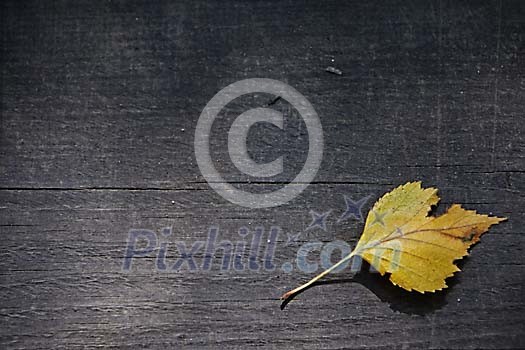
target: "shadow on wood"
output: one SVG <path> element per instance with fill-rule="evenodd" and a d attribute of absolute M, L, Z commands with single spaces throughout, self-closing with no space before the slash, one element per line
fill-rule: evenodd
<path fill-rule="evenodd" d="M 392 310 L 407 314 L 424 315 L 431 313 L 442 308 L 447 304 L 446 297 L 448 292 L 457 282 L 457 276 L 447 279 L 448 288 L 434 293 L 428 293 L 422 294 L 418 292 L 409 292 L 399 287 L 392 284 L 388 279 L 388 274 L 382 276 L 378 273 L 371 273 L 368 264 L 364 263 L 362 269 L 351 278 L 339 279 L 317 282 L 298 293 L 292 295 L 281 303 L 281 311 L 285 308 L 289 302 L 293 300 L 297 295 L 315 286 L 331 284 L 348 283 L 359 283 L 376 295 L 382 302 L 387 302 Z M 464 264 L 466 259 L 457 263 L 460 268 Z"/>

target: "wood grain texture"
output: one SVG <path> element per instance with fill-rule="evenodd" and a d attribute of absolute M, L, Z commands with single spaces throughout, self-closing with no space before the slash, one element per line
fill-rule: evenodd
<path fill-rule="evenodd" d="M 523 1 L 319 1 L 110 1 L 3 1 L 1 5 L 0 236 L 0 349 L 148 348 L 275 348 L 279 349 L 406 348 L 524 348 L 525 148 L 525 6 Z M 416 295 L 392 286 L 387 279 L 367 272 L 337 274 L 297 297 L 281 312 L 279 295 L 313 276 L 302 272 L 284 273 L 282 263 L 293 261 L 302 242 L 343 240 L 355 245 L 363 225 L 353 219 L 337 225 L 336 220 L 344 209 L 343 193 L 355 199 L 372 195 L 363 210 L 368 210 L 377 198 L 395 186 L 410 180 L 422 180 L 425 186 L 439 187 L 442 200 L 438 212 L 455 202 L 484 213 L 508 217 L 508 221 L 491 229 L 460 264 L 463 271 L 448 281 L 452 288 L 434 295 Z M 325 142 L 323 163 L 313 183 L 296 199 L 278 208 L 251 210 L 226 202 L 206 184 L 196 163 L 193 147 L 195 127 L 202 108 L 222 88 L 238 80 L 253 77 L 271 78 L 286 82 L 301 92 L 314 106 L 322 122 Z M 166 242 L 205 240 L 209 226 L 219 226 L 221 239 L 239 241 L 239 228 L 280 226 L 273 271 L 221 271 L 216 263 L 210 271 L 155 271 L 155 254 L 135 259 L 130 273 L 121 271 L 129 229 L 140 228 L 157 232 L 170 225 L 175 233 Z M 284 100 L 271 105 L 288 117 L 285 131 L 258 125 L 251 131 L 248 146 L 253 158 L 264 162 L 285 155 L 285 172 L 269 181 L 240 174 L 229 160 L 226 135 L 234 118 L 248 108 L 272 103 L 273 96 L 258 94 L 228 105 L 211 138 L 215 166 L 226 179 L 249 191 L 270 191 L 285 185 L 303 167 L 308 141 L 306 128 Z M 311 222 L 309 211 L 332 211 L 327 231 L 310 230 L 289 246 L 285 234 L 303 231 Z M 181 256 L 173 247 L 166 257 L 171 263 Z M 343 72 L 341 76 L 325 71 L 329 65 Z M 224 255 L 217 251 L 214 262 Z"/>

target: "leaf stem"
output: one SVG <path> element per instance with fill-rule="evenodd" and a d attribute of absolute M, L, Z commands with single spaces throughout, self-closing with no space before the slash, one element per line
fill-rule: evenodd
<path fill-rule="evenodd" d="M 310 286 L 320 279 L 328 274 L 344 263 L 351 259 L 355 254 L 355 249 L 354 251 L 326 270 L 316 276 L 306 283 L 294 289 L 287 292 L 281 296 L 281 300 L 285 300 L 294 295 L 302 291 Z"/>

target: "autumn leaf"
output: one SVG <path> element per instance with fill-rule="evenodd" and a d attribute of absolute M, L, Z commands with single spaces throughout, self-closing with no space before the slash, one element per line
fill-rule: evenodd
<path fill-rule="evenodd" d="M 479 240 L 481 235 L 488 230 L 490 226 L 507 219 L 478 214 L 473 210 L 466 210 L 457 204 L 452 205 L 442 216 L 428 216 L 432 206 L 438 204 L 437 188 L 421 188 L 421 182 L 410 182 L 391 191 L 378 200 L 368 214 L 363 233 L 355 249 L 346 257 L 305 284 L 283 295 L 281 299 L 286 299 L 311 285 L 315 282 L 355 256 L 361 256 L 382 275 L 389 272 L 391 283 L 409 291 L 432 292 L 448 287 L 445 280 L 459 270 L 454 261 L 468 255 L 468 248 Z"/>

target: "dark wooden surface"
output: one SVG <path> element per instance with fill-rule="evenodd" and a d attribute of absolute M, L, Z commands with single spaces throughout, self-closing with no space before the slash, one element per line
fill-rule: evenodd
<path fill-rule="evenodd" d="M 525 1 L 306 1 L 225 1 L 2 1 L 0 170 L 0 347 L 37 349 L 112 348 L 177 348 L 182 345 L 199 348 L 502 348 L 525 347 L 524 253 L 525 161 Z M 442 200 L 440 210 L 454 202 L 479 211 L 510 218 L 507 222 L 492 228 L 461 264 L 463 271 L 450 280 L 451 289 L 434 295 L 412 295 L 391 285 L 388 280 L 369 273 L 336 275 L 297 297 L 281 312 L 278 297 L 311 277 L 310 273 L 274 271 L 181 271 L 169 273 L 155 272 L 153 255 L 135 261 L 131 273 L 121 271 L 128 231 L 134 227 L 158 231 L 167 225 L 175 228 L 171 240 L 203 241 L 210 226 L 220 226 L 221 239 L 239 240 L 238 228 L 281 226 L 274 264 L 292 261 L 302 241 L 342 239 L 354 245 L 363 226 L 358 220 L 335 224 L 344 207 L 342 193 L 356 199 L 371 194 L 366 211 L 381 194 L 408 180 L 422 180 L 424 185 L 439 187 Z M 250 210 L 226 202 L 208 186 L 197 167 L 193 150 L 194 131 L 200 112 L 213 95 L 230 83 L 255 76 L 286 81 L 309 99 L 321 118 L 325 137 L 324 160 L 313 184 L 294 200 L 278 208 Z M 214 129 L 213 148 L 217 166 L 227 179 L 252 190 L 278 188 L 300 169 L 304 160 L 306 132 L 298 122 L 284 136 L 270 128 L 256 127 L 248 146 L 256 159 L 268 160 L 286 154 L 286 173 L 273 183 L 250 182 L 230 165 L 225 140 L 229 124 L 245 105 L 231 106 L 228 117 Z M 311 230 L 301 236 L 300 241 L 286 247 L 286 233 L 297 233 L 310 224 L 309 210 L 333 211 L 327 231 Z M 324 71 L 328 65 L 343 71 L 341 76 Z M 279 100 L 274 107 L 286 110 L 286 103 Z M 251 103 L 260 104 L 264 96 L 256 96 Z"/>

